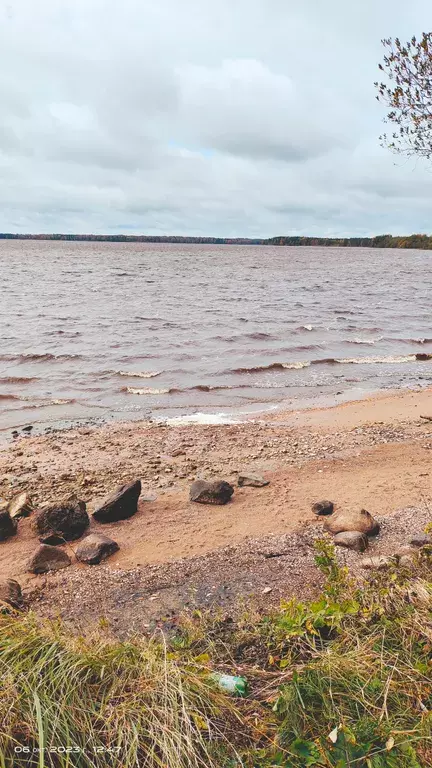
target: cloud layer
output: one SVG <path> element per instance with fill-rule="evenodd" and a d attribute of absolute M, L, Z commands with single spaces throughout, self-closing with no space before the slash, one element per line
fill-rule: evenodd
<path fill-rule="evenodd" d="M 268 236 L 280 234 L 345 235 L 431 231 L 432 170 L 419 163 L 398 160 L 378 145 L 384 110 L 375 102 L 374 83 L 381 54 L 380 38 L 391 35 L 407 38 L 428 30 L 428 1 L 399 2 L 363 0 L 354 10 L 343 0 L 234 0 L 121 0 L 38 0 L 11 0 L 0 7 L 0 231 L 113 232 L 231 236 Z"/>

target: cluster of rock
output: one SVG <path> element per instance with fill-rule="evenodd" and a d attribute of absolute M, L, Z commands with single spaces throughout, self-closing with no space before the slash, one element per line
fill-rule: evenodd
<path fill-rule="evenodd" d="M 324 530 L 333 535 L 335 545 L 356 551 L 363 554 L 368 547 L 370 538 L 379 534 L 380 526 L 370 513 L 364 509 L 352 512 L 344 511 L 335 511 L 333 501 L 321 501 L 313 504 L 312 511 L 319 516 L 325 516 Z M 425 534 L 420 534 L 411 538 L 408 545 L 400 548 L 391 555 L 375 555 L 363 558 L 360 563 L 361 567 L 367 570 L 381 570 L 394 565 L 409 566 L 416 560 L 423 547 L 432 545 L 432 538 Z"/>
<path fill-rule="evenodd" d="M 230 501 L 235 489 L 231 484 L 223 480 L 205 481 L 207 480 L 196 480 L 191 485 L 189 497 L 192 502 L 206 504 L 225 505 Z M 238 487 L 246 487 L 244 486 L 259 488 L 264 487 L 269 485 L 269 481 L 258 475 L 242 473 L 238 477 Z"/>
<path fill-rule="evenodd" d="M 27 568 L 30 573 L 41 574 L 66 568 L 72 563 L 71 553 L 80 562 L 89 565 L 95 565 L 100 563 L 118 550 L 119 546 L 115 541 L 99 532 L 87 532 L 91 522 L 84 502 L 75 497 L 60 503 L 45 506 L 39 510 L 34 510 L 33 504 L 26 493 L 21 493 L 9 502 L 0 503 L 0 542 L 17 534 L 19 518 L 32 515 L 31 528 L 40 543 L 30 559 Z M 142 490 L 141 481 L 138 480 L 119 488 L 112 494 L 93 512 L 92 517 L 96 523 L 105 524 L 129 519 L 137 512 L 139 498 Z M 206 504 L 225 504 L 229 502 L 234 492 L 234 486 L 223 480 L 210 481 L 198 480 L 192 484 L 190 491 L 190 501 Z M 0 604 L 5 603 L 19 608 L 23 602 L 20 585 L 12 578 L 0 583 Z M 239 474 L 237 486 L 266 487 L 270 482 L 259 476 L 252 474 Z M 66 545 L 81 539 L 74 551 Z"/>
<path fill-rule="evenodd" d="M 74 554 L 77 561 L 90 565 L 98 564 L 117 551 L 120 547 L 114 540 L 97 531 L 88 532 L 90 521 L 85 502 L 73 497 L 63 502 L 46 506 L 39 510 L 34 510 L 30 499 L 24 492 L 9 502 L 2 503 L 0 510 L 0 542 L 18 533 L 20 517 L 32 515 L 31 529 L 40 543 L 30 560 L 27 567 L 28 571 L 35 574 L 41 574 L 65 568 L 71 564 L 72 560 L 70 554 Z M 130 518 L 137 512 L 139 499 L 141 492 L 141 481 L 137 480 L 131 484 L 120 487 L 103 502 L 92 515 L 94 521 L 101 524 L 114 522 Z M 6 602 L 16 607 L 22 603 L 21 591 L 18 583 L 9 579 L 0 583 L 0 602 Z M 74 551 L 64 545 L 80 540 Z"/>

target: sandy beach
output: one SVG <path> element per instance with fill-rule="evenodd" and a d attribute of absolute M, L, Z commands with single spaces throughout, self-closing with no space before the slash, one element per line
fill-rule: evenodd
<path fill-rule="evenodd" d="M 382 522 L 382 533 L 371 547 L 378 552 L 389 552 L 397 544 L 405 544 L 407 534 L 421 531 L 430 518 L 432 425 L 432 390 L 394 392 L 332 408 L 283 413 L 237 424 L 169 426 L 145 422 L 72 429 L 35 437 L 19 437 L 0 451 L 0 497 L 7 500 L 23 489 L 29 492 L 36 507 L 75 494 L 87 503 L 89 514 L 116 486 L 140 478 L 144 487 L 138 513 L 130 520 L 102 526 L 92 521 L 92 526 L 118 541 L 121 550 L 102 566 L 87 567 L 76 563 L 64 571 L 46 576 L 33 576 L 26 571 L 28 559 L 37 546 L 30 518 L 20 520 L 18 535 L 0 544 L 0 577 L 15 577 L 23 586 L 29 603 L 42 613 L 61 616 L 82 627 L 103 615 L 120 624 L 121 631 L 140 629 L 167 615 L 175 616 L 181 607 L 232 604 L 240 599 L 251 598 L 266 605 L 290 594 L 308 595 L 319 585 L 311 544 L 321 531 L 321 520 L 312 513 L 311 504 L 325 497 L 334 501 L 337 509 L 367 509 Z M 235 485 L 239 471 L 257 472 L 271 482 L 264 488 L 236 488 L 233 500 L 225 506 L 201 505 L 190 502 L 187 493 L 194 478 L 224 478 Z M 355 563 L 357 555 L 343 551 L 341 556 Z M 67 547 L 72 557 L 76 542 Z"/>

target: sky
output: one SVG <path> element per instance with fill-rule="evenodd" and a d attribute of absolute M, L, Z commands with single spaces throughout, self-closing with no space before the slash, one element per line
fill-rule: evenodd
<path fill-rule="evenodd" d="M 346 236 L 432 232 L 432 170 L 425 161 L 397 157 L 379 146 L 385 110 L 375 99 L 374 81 L 378 79 L 383 37 L 398 36 L 405 40 L 432 29 L 432 7 L 429 0 L 360 0 L 91 0 L 0 0 L 0 232 L 130 233 L 260 237 L 281 235 Z"/>

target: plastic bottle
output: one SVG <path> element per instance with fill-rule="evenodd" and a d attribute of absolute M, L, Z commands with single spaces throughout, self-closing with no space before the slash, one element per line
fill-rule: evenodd
<path fill-rule="evenodd" d="M 242 677 L 218 673 L 213 673 L 212 678 L 218 685 L 221 690 L 239 696 L 246 696 L 248 685 L 246 679 Z"/>

